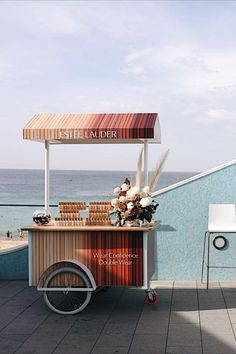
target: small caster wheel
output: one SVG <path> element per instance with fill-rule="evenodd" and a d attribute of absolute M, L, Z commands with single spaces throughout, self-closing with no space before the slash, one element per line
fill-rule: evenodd
<path fill-rule="evenodd" d="M 153 289 L 152 291 L 148 291 L 147 295 L 146 296 L 145 300 L 148 305 L 152 305 L 157 304 L 159 299 L 157 294 Z"/>

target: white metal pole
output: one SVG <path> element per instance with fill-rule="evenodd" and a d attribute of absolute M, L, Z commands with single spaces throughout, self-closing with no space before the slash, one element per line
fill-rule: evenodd
<path fill-rule="evenodd" d="M 148 140 L 144 140 L 144 186 L 147 186 L 148 184 Z"/>
<path fill-rule="evenodd" d="M 149 286 L 148 271 L 148 232 L 143 232 L 143 285 L 145 289 L 149 290 Z"/>
<path fill-rule="evenodd" d="M 28 258 L 29 256 L 28 261 L 28 272 L 29 272 L 28 276 L 28 280 L 29 286 L 32 286 L 32 233 L 30 230 L 28 233 Z"/>
<path fill-rule="evenodd" d="M 50 167 L 49 163 L 50 155 L 50 145 L 49 141 L 45 141 L 45 204 L 45 212 L 48 212 L 49 210 L 49 171 Z"/>

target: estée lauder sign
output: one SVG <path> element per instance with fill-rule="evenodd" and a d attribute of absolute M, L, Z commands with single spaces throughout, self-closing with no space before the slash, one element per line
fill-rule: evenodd
<path fill-rule="evenodd" d="M 117 132 L 113 130 L 81 130 L 77 129 L 79 130 L 70 130 L 60 131 L 59 135 L 59 139 L 65 140 L 70 139 L 70 140 L 83 139 L 117 139 Z"/>

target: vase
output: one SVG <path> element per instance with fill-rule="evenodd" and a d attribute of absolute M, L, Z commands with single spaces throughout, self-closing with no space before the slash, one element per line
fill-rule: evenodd
<path fill-rule="evenodd" d="M 124 225 L 124 226 L 131 227 L 138 227 L 141 225 L 135 220 L 127 220 Z"/>
<path fill-rule="evenodd" d="M 150 224 L 149 223 L 146 219 L 142 221 L 140 221 L 140 225 L 138 226 L 143 227 L 144 227 Z"/>

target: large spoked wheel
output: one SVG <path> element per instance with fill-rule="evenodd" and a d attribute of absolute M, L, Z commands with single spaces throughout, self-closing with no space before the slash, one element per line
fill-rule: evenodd
<path fill-rule="evenodd" d="M 49 274 L 44 283 L 44 287 L 48 288 L 52 288 L 52 290 L 44 291 L 44 300 L 48 307 L 55 312 L 59 314 L 76 314 L 82 311 L 88 304 L 91 298 L 91 291 L 87 291 L 86 288 L 91 288 L 90 282 L 87 276 L 81 270 L 74 268 L 68 267 L 64 267 L 55 270 Z M 62 290 L 53 290 L 53 288 L 61 288 L 65 288 Z M 76 287 L 77 288 L 81 289 L 76 291 Z"/>

